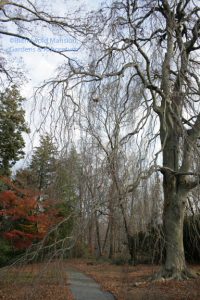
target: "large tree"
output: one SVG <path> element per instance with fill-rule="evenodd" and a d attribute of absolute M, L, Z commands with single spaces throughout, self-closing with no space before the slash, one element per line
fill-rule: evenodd
<path fill-rule="evenodd" d="M 132 28 L 132 34 L 127 42 L 133 45 L 137 49 L 139 58 L 134 66 L 136 73 L 140 78 L 147 90 L 151 93 L 153 110 L 158 114 L 160 123 L 160 134 L 161 148 L 163 159 L 163 166 L 161 170 L 163 177 L 164 202 L 163 221 L 165 235 L 166 251 L 166 258 L 164 267 L 161 273 L 162 277 L 182 278 L 186 278 L 191 275 L 186 268 L 183 243 L 183 224 L 188 192 L 197 185 L 199 181 L 192 169 L 192 155 L 200 135 L 200 117 L 198 104 L 200 92 L 198 74 L 198 56 L 200 29 L 199 7 L 195 5 L 193 1 L 164 1 L 144 1 L 140 8 L 136 2 L 127 1 L 126 14 L 128 23 Z M 148 48 L 151 45 L 156 54 L 152 53 Z M 158 65 L 156 70 L 155 61 Z M 162 23 L 161 27 L 158 22 Z M 145 28 L 149 25 L 149 29 Z"/>
<path fill-rule="evenodd" d="M 105 83 L 112 78 L 113 82 L 123 82 L 124 90 L 124 105 L 136 100 L 131 90 L 133 81 L 138 80 L 138 89 L 143 88 L 143 97 L 137 118 L 138 126 L 138 131 L 145 120 L 152 116 L 156 125 L 151 133 L 146 126 L 146 138 L 151 142 L 156 136 L 160 137 L 161 149 L 156 153 L 155 158 L 159 158 L 162 153 L 163 162 L 162 167 L 157 167 L 163 174 L 164 207 L 163 216 L 163 222 L 165 235 L 166 255 L 165 263 L 159 276 L 170 278 L 187 278 L 191 275 L 186 266 L 183 243 L 183 223 L 188 193 L 199 184 L 199 174 L 192 167 L 193 151 L 198 152 L 197 142 L 200 136 L 200 126 L 199 101 L 200 90 L 199 71 L 200 9 L 197 1 L 186 0 L 182 1 L 167 0 L 137 1 L 128 0 L 128 1 L 113 2 L 110 7 L 104 7 L 91 18 L 91 22 L 95 21 L 92 33 L 88 33 L 88 46 L 96 53 L 85 68 L 75 67 L 71 64 L 65 65 L 66 81 L 63 80 L 64 68 L 61 72 L 63 85 L 68 92 L 67 97 L 72 86 L 69 82 L 74 82 L 74 88 L 79 84 L 85 85 L 93 83 L 93 91 L 88 93 L 88 100 L 99 101 L 102 89 L 104 89 Z M 155 133 L 159 125 L 159 134 Z M 129 136 L 134 135 L 134 131 Z"/>
<path fill-rule="evenodd" d="M 22 158 L 24 154 L 23 150 L 25 143 L 23 138 L 22 133 L 29 131 L 28 127 L 25 121 L 25 112 L 22 107 L 22 104 L 24 100 L 16 86 L 11 87 L 13 88 L 8 88 L 3 92 L 0 93 L 0 171 L 1 175 L 10 175 L 10 169 L 18 160 Z"/>

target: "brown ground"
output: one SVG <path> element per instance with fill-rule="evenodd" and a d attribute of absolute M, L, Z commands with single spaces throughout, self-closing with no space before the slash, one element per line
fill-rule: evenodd
<path fill-rule="evenodd" d="M 165 299 L 181 300 L 185 299 L 192 300 L 200 300 L 200 279 L 184 281 L 175 281 L 155 283 L 146 283 L 136 287 L 134 283 L 144 281 L 152 274 L 159 270 L 158 266 L 147 265 L 127 266 L 129 265 L 118 266 L 107 263 L 99 263 L 89 260 L 71 260 L 64 263 L 60 262 L 56 262 L 48 264 L 34 264 L 21 267 L 9 268 L 5 272 L 0 271 L 0 300 L 73 300 L 72 296 L 67 285 L 66 271 L 67 265 L 71 265 L 86 273 L 98 281 L 104 289 L 110 291 L 115 295 L 117 300 L 160 300 Z M 200 266 L 197 265 L 192 267 L 200 272 Z"/>
<path fill-rule="evenodd" d="M 137 282 L 145 281 L 148 277 L 160 269 L 158 266 L 147 265 L 127 266 L 129 265 L 122 266 L 118 266 L 107 263 L 98 263 L 90 261 L 74 260 L 70 261 L 70 265 L 72 265 L 83 271 L 98 281 L 102 286 L 106 290 L 111 291 L 115 295 L 118 300 L 160 300 L 165 299 L 181 300 L 185 299 L 192 300 L 200 300 L 200 279 L 191 280 L 183 281 L 174 281 L 151 283 L 147 283 L 137 286 L 137 287 L 133 285 Z M 200 266 L 197 265 L 192 268 L 199 271 L 200 270 Z"/>
<path fill-rule="evenodd" d="M 61 263 L 55 263 L 45 264 L 34 264 L 21 267 L 13 267 L 6 270 L 2 274 L 2 268 L 0 271 L 0 300 L 65 300 L 73 300 L 72 296 L 69 290 L 67 285 L 66 270 L 63 269 Z"/>

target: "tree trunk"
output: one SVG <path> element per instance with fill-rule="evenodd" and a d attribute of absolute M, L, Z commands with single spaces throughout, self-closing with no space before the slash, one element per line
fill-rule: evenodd
<path fill-rule="evenodd" d="M 109 202 L 108 209 L 109 207 L 109 240 L 110 244 L 109 247 L 109 251 L 108 258 L 111 259 L 112 259 L 115 251 L 114 248 L 114 238 L 115 240 L 114 233 L 114 225 L 115 227 L 114 220 L 115 216 L 114 205 L 114 199 L 115 191 L 114 184 L 112 184 L 110 189 Z"/>
<path fill-rule="evenodd" d="M 105 236 L 102 249 L 102 255 L 104 253 L 105 249 L 108 236 L 110 224 L 110 222 L 108 222 L 108 223 Z"/>
<path fill-rule="evenodd" d="M 130 260 L 131 264 L 136 264 L 136 252 L 135 241 L 134 237 L 130 234 L 130 232 L 128 224 L 126 217 L 124 208 L 122 202 L 120 206 L 122 213 L 123 219 L 125 230 L 126 235 L 127 239 L 127 243 L 130 256 Z"/>
<path fill-rule="evenodd" d="M 110 241 L 109 252 L 109 256 L 108 254 L 109 259 L 112 259 L 114 254 L 114 229 L 113 214 L 110 218 L 110 227 L 109 225 L 110 233 Z"/>
<path fill-rule="evenodd" d="M 90 255 L 93 255 L 94 253 L 94 246 L 93 241 L 94 225 L 93 217 L 92 215 L 89 223 L 88 234 L 88 246 Z"/>
<path fill-rule="evenodd" d="M 98 249 L 98 256 L 101 257 L 102 255 L 101 239 L 100 234 L 99 224 L 98 219 L 97 213 L 95 210 L 95 218 L 96 230 L 96 234 Z"/>
<path fill-rule="evenodd" d="M 170 128 L 170 124 L 168 124 L 167 132 L 163 130 L 161 125 L 161 143 L 163 147 L 163 183 L 164 199 L 163 220 L 165 243 L 166 256 L 163 268 L 157 276 L 167 278 L 184 279 L 193 276 L 187 269 L 185 260 L 183 240 L 183 226 L 186 204 L 187 195 L 189 191 L 186 185 L 187 179 L 183 176 L 178 174 L 180 169 L 179 164 L 180 157 L 179 152 L 179 146 L 180 142 L 177 128 Z M 182 165 L 184 167 L 184 171 L 188 171 L 189 165 L 185 163 L 189 158 L 190 152 L 186 151 L 187 155 L 183 158 Z"/>
<path fill-rule="evenodd" d="M 169 174 L 165 174 L 164 177 L 163 187 L 164 189 L 164 202 L 163 221 L 165 237 L 165 242 L 166 256 L 163 273 L 164 277 L 171 277 L 179 279 L 186 274 L 186 267 L 184 251 L 183 238 L 183 225 L 184 217 L 186 202 L 187 193 L 180 185 L 177 178 L 173 175 Z"/>

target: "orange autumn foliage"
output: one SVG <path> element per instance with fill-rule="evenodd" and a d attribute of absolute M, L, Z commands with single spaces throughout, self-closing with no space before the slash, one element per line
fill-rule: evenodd
<path fill-rule="evenodd" d="M 60 221 L 58 217 L 58 213 L 55 208 L 54 201 L 39 201 L 39 193 L 37 194 L 29 190 L 24 190 L 19 188 L 9 179 L 4 177 L 0 177 L 0 180 L 7 186 L 7 190 L 0 192 L 0 221 L 1 229 L 0 233 L 2 237 L 3 237 L 11 242 L 15 249 L 20 250 L 26 249 L 28 247 L 34 242 L 41 240 L 47 233 L 50 228 Z"/>

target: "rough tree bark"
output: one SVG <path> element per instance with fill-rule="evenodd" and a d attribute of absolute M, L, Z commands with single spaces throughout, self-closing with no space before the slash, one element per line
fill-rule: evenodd
<path fill-rule="evenodd" d="M 100 231 L 98 217 L 96 210 L 95 213 L 95 219 L 96 231 L 96 235 L 98 250 L 98 256 L 101 257 L 102 255 L 102 249 L 101 242 Z"/>
<path fill-rule="evenodd" d="M 161 276 L 171 278 L 183 279 L 193 275 L 187 270 L 184 253 L 183 236 L 183 224 L 185 212 L 187 196 L 191 188 L 196 185 L 190 181 L 188 176 L 191 166 L 191 157 L 192 147 L 199 135 L 199 129 L 198 118 L 191 130 L 186 130 L 183 126 L 182 119 L 185 100 L 185 80 L 188 69 L 189 55 L 192 49 L 191 45 L 194 41 L 183 43 L 182 34 L 180 30 L 180 24 L 178 24 L 175 15 L 171 9 L 168 1 L 163 1 L 163 9 L 165 13 L 166 20 L 167 46 L 165 57 L 162 66 L 162 78 L 161 87 L 163 95 L 160 109 L 157 111 L 160 118 L 160 137 L 163 155 L 163 166 L 162 170 L 163 176 L 164 206 L 163 217 L 163 221 L 165 237 L 166 257 Z M 174 36 L 176 36 L 176 41 L 180 51 L 180 67 L 173 85 L 171 79 L 174 50 Z M 196 24 L 195 32 L 199 27 L 199 19 Z M 176 14 L 180 13 L 177 7 Z"/>

